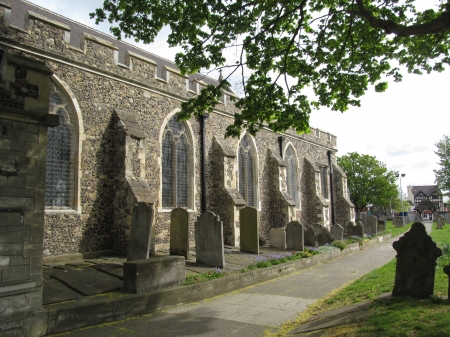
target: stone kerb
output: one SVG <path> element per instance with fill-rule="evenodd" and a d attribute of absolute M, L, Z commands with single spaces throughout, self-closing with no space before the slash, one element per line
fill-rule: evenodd
<path fill-rule="evenodd" d="M 343 238 L 344 230 L 342 226 L 338 224 L 334 225 L 333 224 L 330 228 L 330 232 L 333 237 L 337 240 L 343 240 Z"/>
<path fill-rule="evenodd" d="M 257 209 L 252 207 L 247 206 L 239 210 L 240 220 L 240 251 L 255 254 L 259 254 L 259 229 L 258 216 Z"/>
<path fill-rule="evenodd" d="M 290 221 L 286 227 L 286 243 L 287 249 L 292 250 L 304 250 L 305 241 L 304 238 L 305 238 L 304 227 L 297 221 Z M 309 244 L 315 246 L 315 235 L 313 244 Z"/>
<path fill-rule="evenodd" d="M 425 226 L 419 222 L 415 222 L 409 231 L 405 233 L 403 237 L 393 243 L 393 247 L 397 252 L 397 257 L 395 283 L 392 294 L 395 296 L 402 295 L 410 296 L 421 299 L 427 298 L 433 295 L 436 265 L 436 259 L 443 253 L 432 240 L 430 236 L 426 233 Z"/>
<path fill-rule="evenodd" d="M 189 256 L 189 222 L 188 213 L 186 209 L 180 208 L 176 208 L 172 210 L 170 217 L 170 255 L 175 255 L 184 256 L 187 260 Z"/>
<path fill-rule="evenodd" d="M 270 230 L 269 237 L 270 247 L 280 248 L 282 249 L 286 249 L 287 236 L 285 227 L 280 227 L 282 228 L 274 228 Z"/>
<path fill-rule="evenodd" d="M 140 202 L 133 208 L 132 223 L 130 233 L 130 238 L 127 256 L 127 261 L 141 260 L 149 258 L 151 242 L 151 236 L 154 213 L 152 206 L 144 202 Z"/>
<path fill-rule="evenodd" d="M 216 267 L 225 268 L 224 242 L 223 237 L 223 224 L 220 217 L 209 211 L 201 214 L 195 223 L 195 234 L 196 256 L 196 262 L 202 263 Z"/>

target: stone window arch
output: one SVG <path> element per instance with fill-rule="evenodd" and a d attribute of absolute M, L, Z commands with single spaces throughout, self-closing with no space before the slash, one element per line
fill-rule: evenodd
<path fill-rule="evenodd" d="M 254 146 L 253 141 L 249 135 L 245 134 L 242 138 L 239 144 L 238 157 L 239 181 L 239 191 L 248 205 L 257 208 L 258 202 L 258 194 L 257 188 L 258 184 L 257 177 L 257 155 L 256 150 Z"/>
<path fill-rule="evenodd" d="M 59 116 L 59 126 L 48 129 L 48 134 L 46 163 L 45 206 L 46 210 L 76 210 L 78 207 L 77 203 L 78 187 L 78 147 L 79 133 L 78 122 L 71 98 L 67 98 L 66 93 L 61 86 L 51 80 L 50 90 L 49 109 L 49 113 L 54 114 Z"/>
<path fill-rule="evenodd" d="M 286 150 L 285 154 L 286 172 L 286 178 L 287 192 L 294 200 L 297 206 L 299 205 L 298 179 L 297 158 L 294 151 L 293 146 L 289 145 Z"/>
<path fill-rule="evenodd" d="M 193 151 L 192 138 L 186 124 L 177 120 L 177 115 L 174 115 L 165 126 L 162 139 L 162 155 L 161 159 L 162 169 L 162 207 L 166 209 L 180 207 L 192 208 L 192 191 L 193 185 L 190 178 L 192 175 Z"/>

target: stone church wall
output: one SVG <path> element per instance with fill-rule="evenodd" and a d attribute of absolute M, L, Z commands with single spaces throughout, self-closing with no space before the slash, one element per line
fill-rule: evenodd
<path fill-rule="evenodd" d="M 128 196 L 118 190 L 119 176 L 123 170 L 123 135 L 117 126 L 118 120 L 114 111 L 119 109 L 132 114 L 143 131 L 145 139 L 145 164 L 134 166 L 134 176 L 140 175 L 147 181 L 155 201 L 155 245 L 168 244 L 170 231 L 170 212 L 161 207 L 161 137 L 165 124 L 180 108 L 180 103 L 197 94 L 202 86 L 215 81 L 197 74 L 189 77 L 180 74 L 175 65 L 163 59 L 28 3 L 19 0 L 10 5 L 0 4 L 0 50 L 42 61 L 53 71 L 52 82 L 66 92 L 73 105 L 78 124 L 77 135 L 78 147 L 75 156 L 75 185 L 77 192 L 72 210 L 46 210 L 44 221 L 44 255 L 56 255 L 95 251 L 114 251 L 123 253 L 127 246 L 130 227 L 114 221 L 117 205 L 124 205 Z M 291 220 L 312 224 L 318 222 L 316 192 L 312 187 L 316 176 L 306 160 L 328 166 L 327 151 L 337 151 L 336 136 L 313 128 L 310 134 L 299 135 L 293 130 L 286 131 L 283 152 L 288 144 L 295 149 L 298 165 L 297 175 L 300 200 L 299 204 L 291 207 L 282 195 L 286 192 L 286 172 L 279 148 L 279 135 L 263 128 L 254 139 L 257 156 L 257 208 L 259 212 L 261 234 L 268 234 L 271 228 L 281 227 Z M 240 206 L 225 188 L 236 189 L 238 176 L 237 165 L 239 139 L 223 139 L 231 153 L 224 157 L 213 138 L 223 135 L 236 110 L 230 99 L 235 93 L 225 92 L 221 103 L 206 121 L 207 209 L 217 213 L 224 222 L 224 238 L 232 238 L 239 224 L 235 216 Z M 190 239 L 194 241 L 194 222 L 201 211 L 201 126 L 199 117 L 187 121 L 192 138 L 194 165 L 192 208 L 189 213 L 190 225 Z M 269 148 L 281 157 L 277 164 L 272 163 Z M 129 159 L 139 162 L 139 157 Z"/>

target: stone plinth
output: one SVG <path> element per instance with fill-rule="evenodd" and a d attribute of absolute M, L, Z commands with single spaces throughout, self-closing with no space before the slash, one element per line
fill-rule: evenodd
<path fill-rule="evenodd" d="M 415 298 L 423 299 L 433 295 L 436 263 L 436 259 L 442 255 L 442 251 L 436 245 L 431 238 L 426 232 L 425 227 L 421 222 L 415 222 L 407 233 L 397 241 L 392 244 L 397 253 L 396 274 L 394 287 L 392 295 L 402 295 L 411 296 Z"/>
<path fill-rule="evenodd" d="M 185 278 L 185 264 L 183 256 L 151 256 L 149 259 L 125 262 L 123 265 L 123 290 L 127 292 L 136 293 L 141 293 L 155 291 L 165 288 L 175 286 L 182 282 Z"/>

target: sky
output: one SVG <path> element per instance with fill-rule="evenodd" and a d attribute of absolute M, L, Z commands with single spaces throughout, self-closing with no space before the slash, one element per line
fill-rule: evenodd
<path fill-rule="evenodd" d="M 337 137 L 338 157 L 352 152 L 371 155 L 386 164 L 387 168 L 406 175 L 400 183 L 404 194 L 408 185 L 418 186 L 436 184 L 433 169 L 437 169 L 439 159 L 434 152 L 436 148 L 435 143 L 442 139 L 444 135 L 450 135 L 450 119 L 449 110 L 450 92 L 449 88 L 450 70 L 428 75 L 415 75 L 404 73 L 403 81 L 399 83 L 390 83 L 387 92 L 377 94 L 372 87 L 361 100 L 361 107 L 352 107 L 344 113 L 332 111 L 326 108 L 314 110 L 310 117 L 310 125 L 331 133 Z M 29 0 L 33 3 L 71 19 L 109 34 L 109 23 L 96 24 L 89 17 L 89 13 L 102 6 L 103 0 Z M 169 48 L 165 42 L 167 31 L 163 31 L 151 46 L 152 53 L 158 49 L 158 55 L 173 61 L 175 54 L 181 49 Z M 147 45 L 136 43 L 132 40 L 123 39 L 128 42 L 137 45 L 143 49 L 150 49 Z"/>

